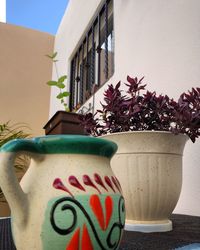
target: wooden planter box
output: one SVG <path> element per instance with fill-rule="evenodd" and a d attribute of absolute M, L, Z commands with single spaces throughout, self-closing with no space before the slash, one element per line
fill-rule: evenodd
<path fill-rule="evenodd" d="M 47 123 L 43 128 L 45 129 L 45 133 L 46 135 L 61 134 L 75 134 L 84 135 L 86 134 L 84 130 L 84 128 L 80 123 L 79 117 L 81 116 L 80 114 L 67 112 L 63 111 L 57 111 L 55 114 Z"/>

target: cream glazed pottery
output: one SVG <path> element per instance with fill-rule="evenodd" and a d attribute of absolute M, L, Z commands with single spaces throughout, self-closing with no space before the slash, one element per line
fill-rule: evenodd
<path fill-rule="evenodd" d="M 115 174 L 118 178 L 121 184 L 125 200 L 126 208 L 126 221 L 125 230 L 131 231 L 150 232 L 162 232 L 172 230 L 172 223 L 169 218 L 177 203 L 180 195 L 182 184 L 182 156 L 184 147 L 188 137 L 182 134 L 176 135 L 169 132 L 151 131 L 136 131 L 131 132 L 126 132 L 109 134 L 102 137 L 118 143 L 118 151 L 112 159 L 111 162 L 111 166 Z"/>
<path fill-rule="evenodd" d="M 74 249 L 83 250 L 97 250 L 118 249 L 119 244 L 125 222 L 125 212 L 124 203 L 119 182 L 112 172 L 110 165 L 110 160 L 117 149 L 117 144 L 106 140 L 84 136 L 70 135 L 56 135 L 27 139 L 14 140 L 4 145 L 0 151 L 0 185 L 5 195 L 11 209 L 12 227 L 12 231 L 14 240 L 17 250 L 70 250 Z M 31 157 L 30 167 L 22 179 L 20 185 L 17 180 L 13 170 L 13 162 L 16 156 L 21 153 L 26 154 Z"/>

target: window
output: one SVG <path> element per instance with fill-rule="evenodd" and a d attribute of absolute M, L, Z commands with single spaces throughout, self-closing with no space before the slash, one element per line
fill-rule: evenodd
<path fill-rule="evenodd" d="M 98 88 L 102 85 L 113 75 L 114 71 L 114 43 L 113 34 L 114 36 L 113 27 L 113 0 L 106 0 L 102 8 L 94 20 L 92 25 L 86 34 L 74 56 L 71 62 L 70 90 L 71 94 L 70 99 L 70 109 L 72 110 L 79 105 L 83 104 L 94 92 Z"/>

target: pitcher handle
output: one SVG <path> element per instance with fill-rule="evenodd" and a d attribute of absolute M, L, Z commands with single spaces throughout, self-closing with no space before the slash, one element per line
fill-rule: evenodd
<path fill-rule="evenodd" d="M 35 141 L 27 139 L 15 139 L 3 145 L 0 149 L 0 186 L 7 200 L 11 210 L 12 216 L 17 224 L 20 226 L 25 226 L 27 220 L 28 212 L 28 201 L 27 194 L 24 193 L 18 181 L 14 171 L 14 161 L 17 156 L 22 153 L 29 156 L 35 160 L 39 160 L 40 157 L 38 153 L 39 151 L 38 145 Z"/>

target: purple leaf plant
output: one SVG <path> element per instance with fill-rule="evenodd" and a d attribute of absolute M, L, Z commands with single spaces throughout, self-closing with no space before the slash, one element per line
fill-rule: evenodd
<path fill-rule="evenodd" d="M 138 79 L 137 77 L 133 78 L 127 75 L 127 83 L 124 84 L 128 87 L 127 92 L 120 90 L 121 82 L 118 82 L 116 86 L 109 85 L 107 90 L 104 93 L 104 103 L 101 103 L 102 109 L 97 111 L 94 115 L 92 113 L 88 113 L 81 118 L 86 131 L 93 136 L 100 136 L 109 133 L 113 133 L 129 131 L 142 131 L 146 130 L 157 131 L 170 131 L 175 134 L 183 133 L 188 135 L 193 143 L 200 135 L 200 88 L 192 88 L 192 90 L 181 94 L 177 102 L 166 95 L 157 95 L 156 91 L 152 92 L 145 89 L 146 85 L 142 82 L 144 78 Z"/>

